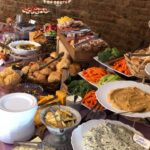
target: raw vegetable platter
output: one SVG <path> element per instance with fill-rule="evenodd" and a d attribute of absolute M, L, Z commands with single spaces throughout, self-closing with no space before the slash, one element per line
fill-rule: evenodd
<path fill-rule="evenodd" d="M 129 75 L 121 72 L 113 68 L 111 65 L 117 61 L 123 59 L 123 57 L 112 60 L 114 61 L 108 62 L 103 62 L 98 59 L 98 56 L 94 57 L 94 59 L 95 60 L 102 65 L 112 71 L 118 74 L 127 78 L 133 78 L 134 76 L 133 75 Z"/>
<path fill-rule="evenodd" d="M 92 85 L 97 88 L 99 87 L 98 84 L 91 82 L 85 79 L 86 78 L 82 75 L 82 71 L 78 73 L 82 78 Z"/>
<path fill-rule="evenodd" d="M 116 81 L 117 80 L 121 80 L 121 78 L 117 75 L 107 72 L 105 69 L 98 67 L 92 67 L 90 68 L 89 68 L 78 73 L 81 77 L 92 85 L 96 87 L 97 88 L 104 84 L 108 82 Z M 94 79 L 95 78 L 97 79 Z"/>

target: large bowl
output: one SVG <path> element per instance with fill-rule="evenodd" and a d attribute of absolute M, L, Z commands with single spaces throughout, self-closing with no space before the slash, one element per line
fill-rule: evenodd
<path fill-rule="evenodd" d="M 1 142 L 12 144 L 17 141 L 25 141 L 30 139 L 33 135 L 35 130 L 34 121 L 34 116 L 38 106 L 37 105 L 37 101 L 35 97 L 31 95 L 24 93 L 12 93 L 14 94 L 9 94 L 4 96 L 0 98 L 0 117 L 1 121 L 0 126 L 0 141 L 3 141 Z"/>
<path fill-rule="evenodd" d="M 21 40 L 19 41 L 15 41 L 10 43 L 9 46 L 11 50 L 12 50 L 14 54 L 21 55 L 27 55 L 36 54 L 34 53 L 38 52 L 39 48 L 40 49 L 41 46 L 42 45 L 36 42 L 30 41 L 25 41 Z M 31 50 L 21 49 L 17 49 L 16 46 L 20 44 L 32 44 L 36 46 L 38 48 L 35 50 Z"/>
<path fill-rule="evenodd" d="M 56 128 L 52 127 L 45 122 L 45 116 L 47 112 L 51 111 L 51 109 L 54 109 L 60 107 L 56 105 L 52 106 L 50 107 L 52 108 L 46 108 L 41 112 L 40 117 L 41 120 L 44 125 L 45 125 L 49 132 L 55 135 L 62 135 L 66 133 L 66 132 L 71 130 L 77 126 L 80 122 L 81 121 L 81 117 L 80 113 L 76 110 L 72 108 L 67 106 L 62 106 L 61 104 L 60 109 L 70 110 L 69 111 L 73 114 L 74 114 L 76 118 L 76 122 L 75 122 L 74 126 L 72 126 L 67 128 L 63 128 L 59 129 L 61 128 Z"/>

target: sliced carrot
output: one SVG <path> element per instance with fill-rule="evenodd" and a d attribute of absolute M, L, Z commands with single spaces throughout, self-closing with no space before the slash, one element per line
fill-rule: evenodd
<path fill-rule="evenodd" d="M 102 68 L 96 67 L 92 67 L 90 68 L 89 68 L 85 70 L 82 71 L 82 74 L 85 79 L 91 82 L 96 83 L 102 78 L 100 77 L 102 77 L 107 74 L 107 71 Z"/>
<path fill-rule="evenodd" d="M 112 68 L 120 72 L 124 73 L 128 75 L 132 75 L 131 74 L 129 70 L 128 67 L 124 58 L 122 58 L 122 59 L 117 61 L 113 64 Z"/>

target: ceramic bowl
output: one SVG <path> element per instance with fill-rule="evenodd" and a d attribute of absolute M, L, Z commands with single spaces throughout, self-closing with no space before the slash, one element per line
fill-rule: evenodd
<path fill-rule="evenodd" d="M 12 50 L 14 54 L 21 55 L 28 55 L 35 54 L 40 48 L 41 46 L 42 45 L 36 42 L 30 41 L 13 41 L 15 42 L 11 42 L 9 45 L 10 49 Z M 31 44 L 36 46 L 38 48 L 34 50 L 19 49 L 15 47 L 18 45 L 21 45 L 19 44 Z"/>
<path fill-rule="evenodd" d="M 43 124 L 45 125 L 49 132 L 55 135 L 62 135 L 66 133 L 67 131 L 71 130 L 79 124 L 81 120 L 81 116 L 79 112 L 76 110 L 72 108 L 67 106 L 62 106 L 61 104 L 60 109 L 68 110 L 73 114 L 74 114 L 76 118 L 76 122 L 75 122 L 74 126 L 72 126 L 67 128 L 63 128 L 59 129 L 61 128 L 56 128 L 52 127 L 45 122 L 45 118 L 44 118 L 47 112 L 51 111 L 51 109 L 54 109 L 59 107 L 56 105 L 53 106 L 50 107 L 52 108 L 46 108 L 41 112 L 40 117 Z"/>

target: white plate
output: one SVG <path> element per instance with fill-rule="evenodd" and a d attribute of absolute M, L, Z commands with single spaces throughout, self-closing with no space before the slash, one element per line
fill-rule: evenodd
<path fill-rule="evenodd" d="M 140 83 L 132 81 L 116 81 L 108 83 L 107 83 L 99 88 L 96 93 L 97 98 L 100 104 L 106 108 L 107 109 L 111 111 L 116 113 L 120 113 L 124 111 L 117 109 L 112 106 L 110 102 L 107 101 L 107 97 L 110 92 L 110 91 L 120 88 L 132 87 L 136 87 L 148 93 L 150 93 L 150 86 L 145 84 Z M 150 116 L 150 112 L 145 112 L 141 113 L 125 113 L 121 115 L 132 117 L 142 118 L 146 118 Z"/>
<path fill-rule="evenodd" d="M 76 128 L 72 133 L 71 139 L 71 143 L 73 148 L 73 150 L 85 150 L 82 145 L 83 137 L 84 134 L 91 129 L 91 128 L 96 127 L 99 125 L 97 124 L 106 123 L 104 122 L 109 123 L 119 125 L 124 127 L 132 131 L 137 134 L 142 135 L 142 134 L 133 128 L 129 126 L 118 121 L 106 120 L 101 119 L 99 120 L 91 120 L 85 123 L 84 123 Z"/>
<path fill-rule="evenodd" d="M 42 45 L 36 42 L 30 41 L 19 40 L 21 41 L 15 41 L 10 43 L 9 45 L 10 49 L 14 52 L 13 53 L 20 55 L 27 55 L 34 54 L 40 49 L 34 50 L 28 50 L 22 49 L 18 49 L 15 47 L 19 44 L 32 44 L 38 47 L 38 48 Z"/>
<path fill-rule="evenodd" d="M 77 74 L 85 80 L 92 85 L 97 88 L 100 87 L 95 83 L 93 83 L 89 81 L 82 75 L 82 71 Z"/>
<path fill-rule="evenodd" d="M 19 112 L 26 111 L 31 109 L 37 105 L 36 98 L 33 96 L 29 94 L 23 93 L 11 93 L 13 94 L 9 94 L 4 96 L 0 98 L 0 109 L 10 112 Z"/>
<path fill-rule="evenodd" d="M 98 56 L 94 57 L 94 61 L 95 59 L 96 61 L 110 70 L 117 73 L 127 77 L 130 78 L 135 76 L 132 75 L 128 75 L 118 71 L 114 69 L 109 65 L 100 61 L 98 58 Z"/>

